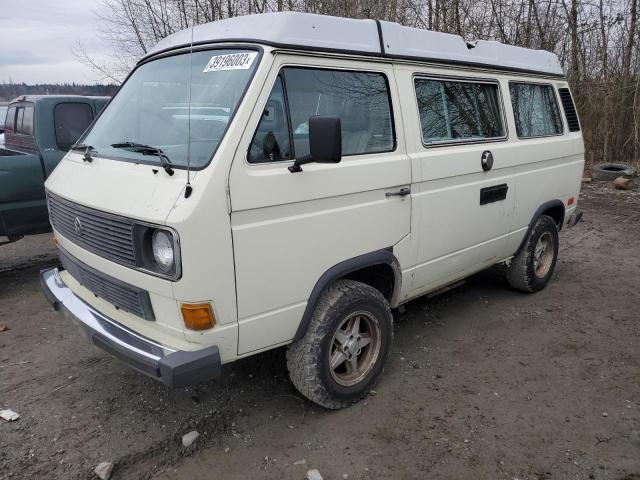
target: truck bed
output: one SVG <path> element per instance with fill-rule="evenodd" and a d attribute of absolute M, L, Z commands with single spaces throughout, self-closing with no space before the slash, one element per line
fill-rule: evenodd
<path fill-rule="evenodd" d="M 3 147 L 0 147 L 0 157 L 14 156 L 27 155 L 26 153 L 13 150 L 10 150 Z"/>

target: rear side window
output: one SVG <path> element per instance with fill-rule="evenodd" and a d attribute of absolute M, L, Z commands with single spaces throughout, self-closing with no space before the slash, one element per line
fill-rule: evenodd
<path fill-rule="evenodd" d="M 29 106 L 21 106 L 17 107 L 17 113 L 15 108 L 9 109 L 8 117 L 14 118 L 14 112 L 16 113 L 15 118 L 15 123 L 12 129 L 10 125 L 8 128 L 16 134 L 27 135 L 32 136 L 34 130 L 33 121 L 34 111 L 33 106 L 27 105 Z"/>
<path fill-rule="evenodd" d="M 77 141 L 93 120 L 93 112 L 90 105 L 83 103 L 60 103 L 55 107 L 54 114 L 54 123 L 57 145 L 62 150 L 67 150 Z"/>
<path fill-rule="evenodd" d="M 300 158 L 309 154 L 309 119 L 314 116 L 337 116 L 341 119 L 343 156 L 388 152 L 395 149 L 395 137 L 387 77 L 379 73 L 321 69 L 285 67 L 271 93 L 250 149 L 248 159 L 251 164 Z"/>
<path fill-rule="evenodd" d="M 15 133 L 20 134 L 22 133 L 22 126 L 24 115 L 24 107 L 19 107 L 17 110 L 16 122 L 15 129 L 14 128 Z"/>
<path fill-rule="evenodd" d="M 510 91 L 518 138 L 528 138 L 558 135 L 563 134 L 563 126 L 554 90 L 551 85 L 510 82 Z"/>
<path fill-rule="evenodd" d="M 26 135 L 33 135 L 34 131 L 34 110 L 33 106 L 26 106 L 23 110 L 23 116 L 21 128 L 19 133 Z"/>
<path fill-rule="evenodd" d="M 416 78 L 415 86 L 422 132 L 422 140 L 425 145 L 431 145 L 441 143 L 465 141 L 481 141 L 505 137 L 505 130 L 501 112 L 498 85 L 494 83 L 487 83 L 460 81 Z"/>
<path fill-rule="evenodd" d="M 15 130 L 15 122 L 16 108 L 14 107 L 10 107 L 7 112 L 5 119 L 5 130 L 11 131 L 12 134 Z"/>
<path fill-rule="evenodd" d="M 5 123 L 8 110 L 8 107 L 4 106 L 0 106 L 0 128 L 4 128 Z"/>

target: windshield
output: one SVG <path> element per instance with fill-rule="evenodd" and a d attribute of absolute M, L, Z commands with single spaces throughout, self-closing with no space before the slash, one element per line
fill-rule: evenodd
<path fill-rule="evenodd" d="M 93 147 L 93 154 L 97 156 L 150 163 L 160 163 L 159 156 L 150 155 L 147 149 L 123 148 L 122 144 L 130 142 L 160 149 L 174 166 L 186 167 L 189 150 L 191 166 L 196 169 L 206 166 L 214 154 L 241 100 L 245 90 L 258 64 L 258 52 L 249 50 L 221 49 L 193 52 L 191 60 L 189 53 L 162 58 L 142 65 L 131 75 L 82 141 L 82 144 Z M 190 62 L 192 66 L 191 85 L 189 72 Z"/>

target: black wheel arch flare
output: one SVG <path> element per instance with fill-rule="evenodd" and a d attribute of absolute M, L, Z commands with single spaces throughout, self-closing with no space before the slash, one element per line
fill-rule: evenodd
<path fill-rule="evenodd" d="M 299 340 L 305 335 L 320 296 L 331 283 L 348 275 L 363 269 L 379 265 L 388 265 L 394 273 L 394 281 L 393 292 L 390 301 L 392 307 L 396 305 L 398 301 L 397 297 L 400 291 L 402 279 L 400 267 L 398 260 L 394 256 L 392 246 L 384 249 L 379 250 L 355 257 L 341 262 L 328 269 L 319 279 L 316 283 L 310 295 L 303 315 L 293 340 L 294 342 Z"/>
<path fill-rule="evenodd" d="M 535 212 L 529 224 L 527 231 L 514 255 L 516 255 L 523 249 L 527 239 L 538 219 L 549 212 L 554 212 L 556 215 L 551 215 L 557 223 L 558 227 L 560 231 L 564 223 L 565 215 L 565 205 L 560 199 L 555 199 L 543 203 Z"/>

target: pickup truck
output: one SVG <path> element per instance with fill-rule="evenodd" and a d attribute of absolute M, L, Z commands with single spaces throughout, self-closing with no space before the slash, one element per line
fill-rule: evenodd
<path fill-rule="evenodd" d="M 44 186 L 45 180 L 109 100 L 109 97 L 65 96 L 41 96 L 26 95 L 17 98 L 9 103 L 4 122 L 5 147 L 0 147 L 0 245 L 15 241 L 26 235 L 38 234 L 50 231 Z"/>

